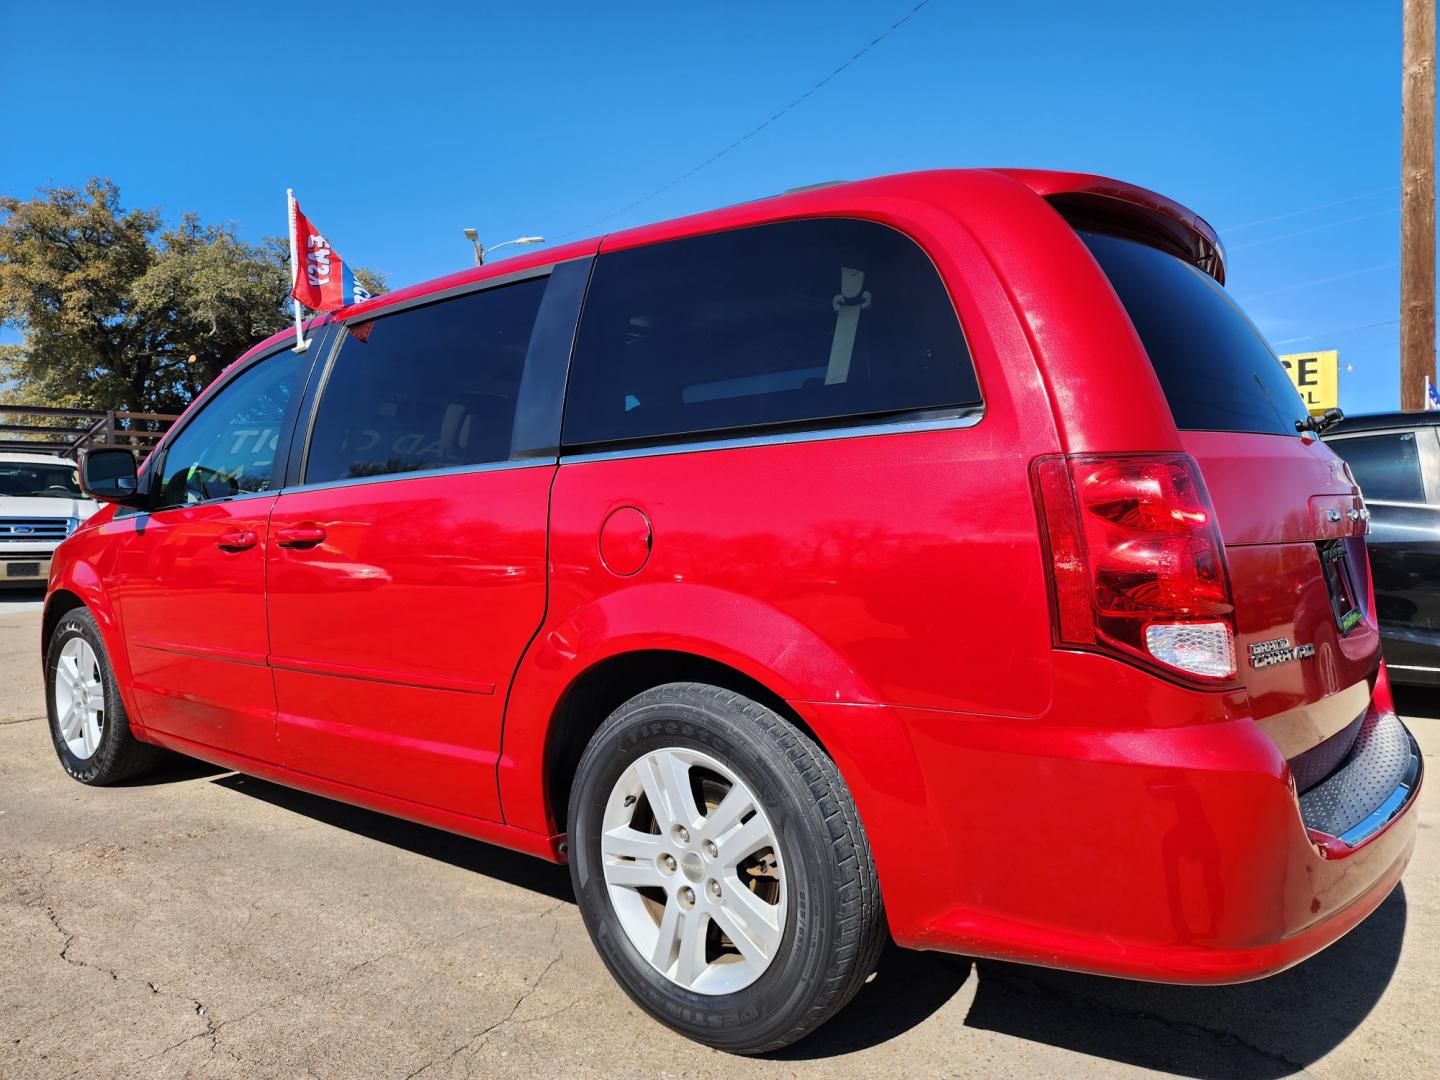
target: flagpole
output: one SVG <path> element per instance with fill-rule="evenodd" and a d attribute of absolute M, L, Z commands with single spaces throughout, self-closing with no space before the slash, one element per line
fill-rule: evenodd
<path fill-rule="evenodd" d="M 292 189 L 287 189 L 287 212 L 289 232 L 289 244 L 292 293 L 299 269 L 296 230 L 296 202 Z M 304 336 L 302 309 L 301 301 L 292 295 L 294 310 L 296 337 L 295 351 L 299 353 L 306 351 L 309 343 Z"/>

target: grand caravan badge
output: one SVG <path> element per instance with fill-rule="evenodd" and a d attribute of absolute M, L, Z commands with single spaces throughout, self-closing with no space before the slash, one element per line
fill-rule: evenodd
<path fill-rule="evenodd" d="M 1254 668 L 1261 669 L 1288 662 L 1313 657 L 1316 650 L 1313 644 L 1292 645 L 1288 636 L 1254 643 L 1249 646 L 1250 662 Z"/>

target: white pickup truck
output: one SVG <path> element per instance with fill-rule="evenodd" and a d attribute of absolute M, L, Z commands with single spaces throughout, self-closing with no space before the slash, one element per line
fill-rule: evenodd
<path fill-rule="evenodd" d="M 57 546 L 97 509 L 97 504 L 81 493 L 76 462 L 55 456 L 0 451 L 0 586 L 44 586 L 47 582 L 51 557 Z"/>

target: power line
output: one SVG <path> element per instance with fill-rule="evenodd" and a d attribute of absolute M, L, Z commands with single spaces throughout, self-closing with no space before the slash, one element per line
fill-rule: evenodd
<path fill-rule="evenodd" d="M 1398 213 L 1399 207 L 1393 207 L 1383 210 L 1365 214 L 1284 234 L 1233 246 L 1227 246 L 1227 251 L 1232 253 L 1237 251 L 1295 238 L 1361 221 Z"/>
<path fill-rule="evenodd" d="M 1247 304 L 1261 298 L 1352 278 L 1379 271 L 1398 267 L 1398 262 L 1390 262 L 1304 282 L 1292 284 L 1259 292 L 1243 294 L 1239 297 Z"/>
<path fill-rule="evenodd" d="M 697 165 L 646 195 L 584 226 L 559 234 L 557 239 L 563 239 L 586 232 L 645 203 L 685 181 L 755 136 L 806 100 L 916 15 L 931 0 L 921 0 L 887 29 L 857 51 L 797 97 L 759 124 Z"/>
<path fill-rule="evenodd" d="M 1349 326 L 1324 332 L 1271 342 L 1272 345 L 1282 345 L 1313 340 L 1320 338 L 1329 338 L 1355 331 L 1393 325 L 1397 325 L 1400 319 L 1393 319 L 1384 321 Z"/>
<path fill-rule="evenodd" d="M 1220 232 L 1227 234 L 1303 215 L 1321 210 L 1348 204 L 1399 190 L 1398 184 L 1389 187 L 1303 208 L 1257 220 L 1223 228 Z"/>

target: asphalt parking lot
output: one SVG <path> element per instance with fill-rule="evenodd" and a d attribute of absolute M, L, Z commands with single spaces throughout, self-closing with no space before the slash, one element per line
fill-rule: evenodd
<path fill-rule="evenodd" d="M 767 1060 L 736 1059 L 691 1044 L 642 1016 L 611 981 L 588 942 L 563 870 L 470 841 L 178 759 L 157 776 L 112 789 L 86 789 L 63 774 L 49 745 L 36 654 L 40 598 L 12 592 L 0 603 L 0 1077 L 406 1077 L 517 1076 L 948 1076 L 1123 1075 L 1145 1070 L 1195 1077 L 1440 1075 L 1440 794 L 1433 779 L 1423 792 L 1420 843 L 1404 882 L 1371 918 L 1321 956 L 1266 982 L 1216 989 L 1166 987 L 895 951 L 849 1009 L 811 1039 Z M 1417 696 L 1403 702 L 1432 769 L 1440 744 L 1440 704 Z"/>

